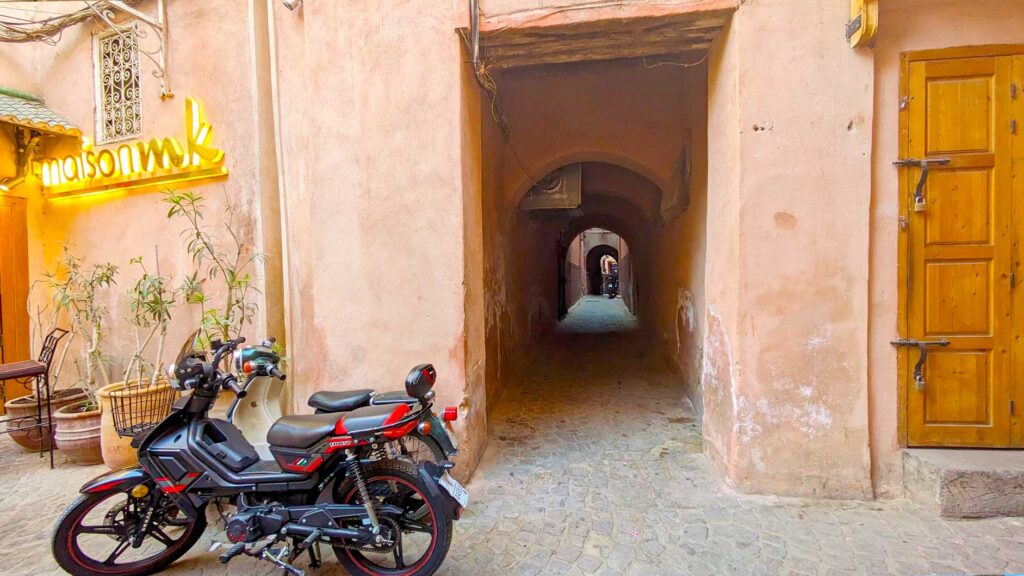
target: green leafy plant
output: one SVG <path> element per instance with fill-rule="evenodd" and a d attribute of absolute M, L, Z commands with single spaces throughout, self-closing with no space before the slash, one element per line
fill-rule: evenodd
<path fill-rule="evenodd" d="M 170 278 L 161 275 L 159 269 L 159 255 L 157 252 L 154 273 L 150 272 L 141 257 L 131 258 L 130 263 L 141 270 L 141 274 L 135 283 L 127 293 L 128 299 L 129 319 L 134 329 L 136 346 L 125 367 L 124 380 L 132 385 L 141 387 L 146 380 L 145 374 L 147 370 L 145 352 L 155 337 L 158 345 L 153 360 L 149 365 L 150 369 L 148 380 L 149 385 L 155 385 L 159 376 L 168 324 L 171 318 L 171 311 L 176 304 L 181 292 L 181 288 L 172 288 Z M 135 378 L 131 378 L 134 370 Z"/>
<path fill-rule="evenodd" d="M 165 200 L 170 206 L 167 215 L 169 219 L 183 219 L 187 224 L 181 233 L 196 270 L 184 282 L 182 287 L 186 303 L 200 305 L 202 328 L 206 339 L 230 339 L 238 336 L 245 325 L 252 322 L 258 309 L 253 299 L 259 292 L 254 278 L 248 271 L 249 267 L 262 259 L 262 255 L 253 251 L 240 240 L 236 225 L 236 212 L 233 204 L 227 206 L 227 221 L 222 227 L 227 240 L 212 234 L 204 221 L 205 199 L 202 195 L 190 191 L 180 192 L 170 190 L 165 193 Z M 205 286 L 206 282 L 221 284 L 224 289 L 223 301 L 218 304 L 209 296 Z"/>
<path fill-rule="evenodd" d="M 62 261 L 57 271 L 44 274 L 44 280 L 53 293 L 52 297 L 56 313 L 67 312 L 72 329 L 72 337 L 77 333 L 83 340 L 77 365 L 79 376 L 78 383 L 89 393 L 91 405 L 96 406 L 95 391 L 100 382 L 105 385 L 110 383 L 107 367 L 109 359 L 101 352 L 107 311 L 98 298 L 100 290 L 114 285 L 118 268 L 109 262 L 87 265 L 83 259 L 72 254 L 69 247 L 64 245 Z"/>

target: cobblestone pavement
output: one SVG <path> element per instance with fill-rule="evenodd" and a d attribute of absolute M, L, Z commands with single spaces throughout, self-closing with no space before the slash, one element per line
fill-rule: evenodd
<path fill-rule="evenodd" d="M 599 334 L 617 332 L 625 332 L 635 330 L 639 327 L 637 319 L 629 313 L 621 297 L 609 299 L 605 296 L 585 295 L 573 306 L 558 327 L 558 332 L 564 334 Z"/>
<path fill-rule="evenodd" d="M 637 335 L 577 335 L 538 349 L 535 366 L 520 384 L 506 391 L 490 418 L 490 443 L 483 461 L 469 486 L 472 504 L 457 527 L 450 555 L 440 574 L 478 575 L 559 574 L 697 575 L 750 574 L 904 575 L 1024 573 L 1024 519 L 944 522 L 906 501 L 830 501 L 737 495 L 722 487 L 702 453 L 701 437 L 679 387 L 639 341 Z M 49 535 L 53 522 L 83 482 L 102 470 L 65 464 L 50 472 L 39 458 L 19 451 L 9 440 L 0 438 L 0 526 L 4 527 L 0 575 L 59 574 L 49 552 Z M 270 567 L 242 557 L 223 567 L 206 548 L 221 535 L 212 528 L 196 548 L 165 573 L 194 575 L 277 574 Z M 310 574 L 340 575 L 334 563 Z"/>

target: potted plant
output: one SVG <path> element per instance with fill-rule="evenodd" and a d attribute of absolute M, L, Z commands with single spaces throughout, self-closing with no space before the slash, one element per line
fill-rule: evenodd
<path fill-rule="evenodd" d="M 39 429 L 12 432 L 12 437 L 20 444 L 32 450 L 49 449 L 53 437 L 58 448 L 67 448 L 72 461 L 95 462 L 99 447 L 99 407 L 95 393 L 97 382 L 109 380 L 105 365 L 106 360 L 100 350 L 106 311 L 97 298 L 99 291 L 115 283 L 117 267 L 107 262 L 88 266 L 65 245 L 62 263 L 65 270 L 45 274 L 44 280 L 53 291 L 52 301 L 53 307 L 49 322 L 52 327 L 61 315 L 66 314 L 71 324 L 71 332 L 55 367 L 51 367 L 51 382 L 50 402 L 54 420 L 52 429 L 48 421 Z M 64 361 L 71 343 L 77 335 L 82 339 L 80 357 L 76 362 L 79 376 L 76 386 L 60 389 L 60 377 Z M 13 419 L 24 413 L 32 418 L 22 421 L 35 423 L 36 398 L 35 394 L 10 401 L 5 405 Z M 37 319 L 36 333 L 41 333 L 43 322 Z"/>
<path fill-rule="evenodd" d="M 167 218 L 181 218 L 187 222 L 182 234 L 186 241 L 186 248 L 193 260 L 195 271 L 187 278 L 183 287 L 187 304 L 200 305 L 201 325 L 207 342 L 214 339 L 227 340 L 238 336 L 245 324 L 251 323 L 257 311 L 257 306 L 252 300 L 259 292 L 254 279 L 247 270 L 253 264 L 263 259 L 262 254 L 252 251 L 249 243 L 242 242 L 236 229 L 235 207 L 229 203 L 227 210 L 227 222 L 222 226 L 228 241 L 212 235 L 204 224 L 204 197 L 193 192 L 178 192 L 170 190 L 165 193 L 165 201 L 170 205 Z M 223 300 L 220 306 L 204 292 L 204 284 L 208 281 L 220 285 L 217 290 L 223 290 Z"/>
<path fill-rule="evenodd" d="M 131 264 L 138 267 L 142 273 L 128 292 L 128 318 L 134 330 L 135 349 L 126 363 L 122 381 L 105 386 L 98 392 L 103 409 L 101 425 L 103 462 L 112 469 L 119 469 L 137 463 L 137 453 L 131 446 L 131 438 L 119 435 L 115 427 L 115 402 L 119 411 L 118 416 L 133 423 L 141 423 L 159 419 L 168 410 L 176 395 L 160 372 L 161 363 L 171 312 L 179 296 L 179 290 L 171 287 L 171 280 L 159 273 L 159 255 L 157 252 L 154 273 L 150 272 L 141 257 L 131 259 Z M 148 363 L 146 353 L 156 339 L 156 352 Z"/>
<path fill-rule="evenodd" d="M 241 238 L 250 236 L 250 230 L 239 229 L 236 208 L 229 200 L 225 210 L 226 218 L 220 229 L 224 234 L 213 234 L 204 222 L 205 198 L 196 192 L 168 190 L 165 194 L 165 201 L 169 206 L 167 218 L 184 220 L 185 224 L 181 234 L 185 241 L 185 246 L 193 261 L 194 270 L 182 286 L 186 303 L 199 306 L 203 341 L 207 345 L 214 340 L 225 340 L 238 337 L 245 325 L 251 323 L 258 309 L 254 299 L 259 293 L 254 277 L 248 271 L 251 266 L 262 260 L 263 255 L 252 250 L 250 242 L 243 242 Z M 216 410 L 225 411 L 232 400 L 224 395 L 217 403 Z"/>

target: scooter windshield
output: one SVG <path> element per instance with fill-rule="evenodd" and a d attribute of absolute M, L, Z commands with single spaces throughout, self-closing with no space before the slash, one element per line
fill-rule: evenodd
<path fill-rule="evenodd" d="M 175 361 L 175 366 L 181 366 L 187 358 L 192 357 L 197 351 L 199 344 L 201 330 L 196 330 L 186 339 Z"/>

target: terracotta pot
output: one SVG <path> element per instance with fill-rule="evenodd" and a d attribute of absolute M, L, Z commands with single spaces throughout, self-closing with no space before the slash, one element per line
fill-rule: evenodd
<path fill-rule="evenodd" d="M 166 380 L 160 379 L 155 386 L 145 385 L 137 388 L 134 381 L 119 382 L 102 387 L 97 393 L 100 401 L 101 411 L 101 444 L 102 460 L 111 470 L 115 470 L 136 465 L 138 462 L 136 449 L 131 446 L 132 437 L 121 437 L 115 430 L 111 395 L 122 398 L 129 397 L 143 401 L 147 396 L 152 399 L 167 393 L 170 387 Z"/>
<path fill-rule="evenodd" d="M 85 465 L 97 464 L 102 462 L 100 435 L 101 412 L 99 408 L 83 411 L 84 407 L 88 406 L 88 402 L 80 402 L 72 405 L 65 406 L 54 413 L 54 440 L 58 448 L 67 459 L 75 463 Z"/>
<path fill-rule="evenodd" d="M 31 451 L 49 450 L 52 446 L 52 427 L 47 419 L 46 406 L 42 405 L 42 421 L 44 426 L 40 428 L 35 427 L 40 422 L 38 418 L 36 394 L 11 400 L 5 403 L 5 407 L 9 421 L 8 428 L 11 438 L 21 446 Z M 69 388 L 69 389 L 54 391 L 51 401 L 51 413 L 56 411 L 65 406 L 88 399 L 88 394 L 82 388 Z"/>

